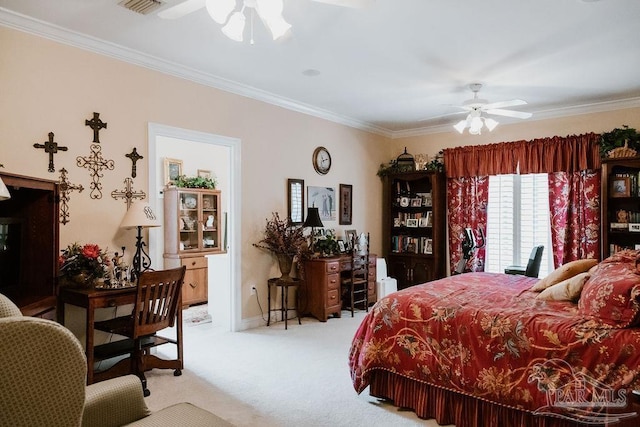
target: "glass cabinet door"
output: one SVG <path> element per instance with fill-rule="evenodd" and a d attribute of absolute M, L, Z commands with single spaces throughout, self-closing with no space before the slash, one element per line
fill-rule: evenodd
<path fill-rule="evenodd" d="M 199 236 L 200 226 L 199 214 L 199 193 L 181 192 L 179 197 L 180 209 L 179 221 L 180 239 L 180 251 L 198 250 L 200 241 Z"/>
<path fill-rule="evenodd" d="M 219 202 L 217 194 L 202 194 L 202 211 L 203 231 L 202 244 L 204 249 L 210 249 L 219 248 L 219 235 L 218 230 L 219 226 L 218 221 L 218 208 Z"/>

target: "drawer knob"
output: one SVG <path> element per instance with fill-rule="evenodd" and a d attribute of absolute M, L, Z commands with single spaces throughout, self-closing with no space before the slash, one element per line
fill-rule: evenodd
<path fill-rule="evenodd" d="M 194 266 L 196 265 L 196 261 L 192 261 L 191 265 Z"/>

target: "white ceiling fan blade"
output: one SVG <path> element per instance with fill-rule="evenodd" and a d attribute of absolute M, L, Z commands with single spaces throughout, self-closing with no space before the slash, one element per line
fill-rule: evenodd
<path fill-rule="evenodd" d="M 512 110 L 496 109 L 490 109 L 488 110 L 483 110 L 488 114 L 490 114 L 503 116 L 516 118 L 525 119 L 532 117 L 532 113 L 516 111 Z"/>
<path fill-rule="evenodd" d="M 442 118 L 451 116 L 463 114 L 467 114 L 469 112 L 467 111 L 459 111 L 457 112 L 453 112 L 439 115 L 433 116 L 428 117 L 428 118 L 421 119 L 418 121 L 428 121 Z"/>
<path fill-rule="evenodd" d="M 206 0 L 187 0 L 183 2 L 158 12 L 158 16 L 163 19 L 178 19 L 204 7 Z"/>
<path fill-rule="evenodd" d="M 367 6 L 373 2 L 373 0 L 311 0 L 318 2 L 333 5 L 345 7 L 356 8 L 363 8 Z"/>
<path fill-rule="evenodd" d="M 526 105 L 527 103 L 526 101 L 519 99 L 513 99 L 515 100 L 497 102 L 493 103 L 490 103 L 483 106 L 483 109 L 487 110 L 490 109 L 500 109 L 505 107 L 509 107 L 522 105 Z"/>

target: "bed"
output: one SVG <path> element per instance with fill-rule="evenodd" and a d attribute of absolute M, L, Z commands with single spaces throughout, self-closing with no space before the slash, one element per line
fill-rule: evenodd
<path fill-rule="evenodd" d="M 420 418 L 434 418 L 440 424 L 454 424 L 458 427 L 505 426 L 538 426 L 552 427 L 586 425 L 640 425 L 640 419 L 635 412 L 639 408 L 632 391 L 640 389 L 640 274 L 636 268 L 638 251 L 623 251 L 601 262 L 584 275 L 578 294 L 579 301 L 548 301 L 536 297 L 541 293 L 530 290 L 539 280 L 521 276 L 487 273 L 471 273 L 454 276 L 412 287 L 389 295 L 377 302 L 363 320 L 353 339 L 349 357 L 349 365 L 354 388 L 359 394 L 369 387 L 370 395 L 390 400 L 398 407 L 413 409 Z M 558 284 L 575 281 L 573 274 Z"/>

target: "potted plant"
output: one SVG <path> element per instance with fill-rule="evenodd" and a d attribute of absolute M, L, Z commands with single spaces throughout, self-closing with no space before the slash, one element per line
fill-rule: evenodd
<path fill-rule="evenodd" d="M 340 250 L 338 242 L 335 237 L 335 232 L 331 230 L 327 230 L 324 235 L 318 234 L 314 243 L 314 247 L 315 251 L 320 253 L 320 256 L 327 257 L 339 254 Z"/>
<path fill-rule="evenodd" d="M 77 243 L 73 243 L 63 250 L 59 258 L 59 267 L 60 275 L 64 282 L 82 286 L 91 286 L 97 281 L 106 277 L 111 261 L 106 251 L 102 250 L 97 244 L 86 244 L 82 246 Z"/>
<path fill-rule="evenodd" d="M 640 148 L 640 135 L 634 128 L 630 128 L 626 125 L 623 125 L 622 128 L 616 128 L 609 132 L 602 133 L 600 140 L 600 153 L 602 158 L 611 157 L 631 157 L 635 156 Z"/>
<path fill-rule="evenodd" d="M 263 237 L 259 242 L 253 244 L 255 247 L 266 250 L 272 253 L 277 257 L 281 273 L 281 280 L 290 280 L 290 274 L 292 267 L 294 261 L 300 262 L 306 259 L 310 258 L 311 253 L 308 246 L 307 240 L 303 233 L 303 227 L 294 227 L 288 219 L 281 219 L 278 213 L 274 212 L 271 219 L 267 219 Z"/>

